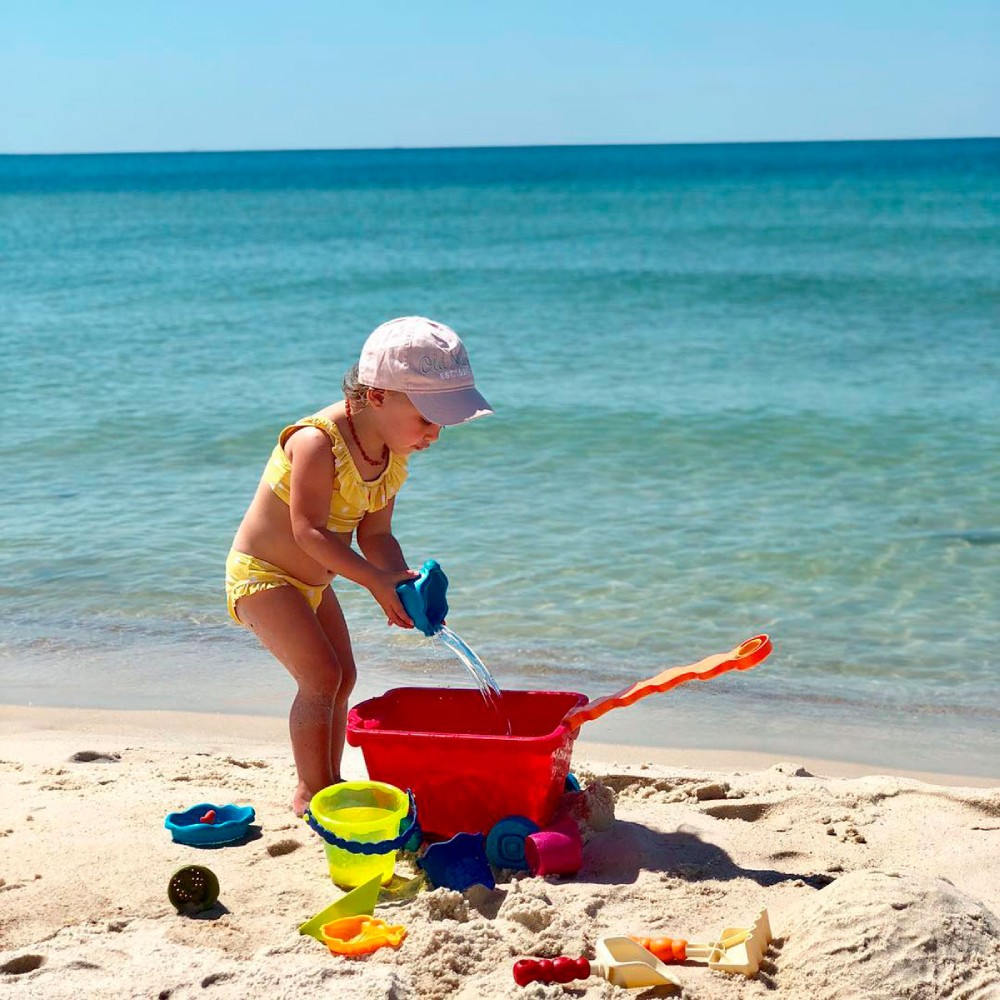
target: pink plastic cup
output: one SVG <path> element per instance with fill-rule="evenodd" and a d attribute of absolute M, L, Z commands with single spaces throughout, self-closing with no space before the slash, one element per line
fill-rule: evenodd
<path fill-rule="evenodd" d="M 549 875 L 572 875 L 577 873 L 582 866 L 582 841 L 577 824 L 572 818 L 567 817 L 550 827 L 526 836 L 524 850 L 525 858 L 532 875 L 540 876 Z"/>

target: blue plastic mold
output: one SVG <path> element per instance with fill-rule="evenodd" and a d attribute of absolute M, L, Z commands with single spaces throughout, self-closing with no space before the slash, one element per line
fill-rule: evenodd
<path fill-rule="evenodd" d="M 215 846 L 239 840 L 247 835 L 250 823 L 255 819 L 255 811 L 251 806 L 215 805 L 211 803 L 199 803 L 183 811 L 170 813 L 166 817 L 164 825 L 171 833 L 173 841 L 193 846 Z M 203 823 L 199 820 L 210 810 L 215 810 L 215 823 Z"/>
<path fill-rule="evenodd" d="M 511 815 L 500 820 L 490 829 L 486 842 L 486 852 L 489 862 L 497 868 L 519 871 L 528 871 L 530 866 L 525 856 L 525 841 L 528 836 L 541 830 L 538 824 L 526 817 L 519 815 Z"/>
<path fill-rule="evenodd" d="M 436 560 L 431 559 L 424 562 L 418 577 L 398 584 L 396 589 L 404 608 L 416 627 L 427 636 L 431 636 L 440 631 L 448 612 L 446 593 L 448 585 L 448 579 Z"/>
<path fill-rule="evenodd" d="M 430 845 L 416 862 L 436 888 L 447 888 L 461 892 L 476 884 L 481 884 L 491 890 L 495 888 L 495 878 L 487 860 L 485 848 L 485 838 L 483 834 L 459 833 L 447 841 Z"/>

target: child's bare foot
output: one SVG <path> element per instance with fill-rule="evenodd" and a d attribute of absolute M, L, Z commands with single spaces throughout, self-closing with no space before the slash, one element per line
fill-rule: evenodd
<path fill-rule="evenodd" d="M 293 796 L 292 805 L 293 810 L 296 816 L 301 818 L 311 802 L 312 795 L 308 788 L 302 783 L 299 783 Z"/>

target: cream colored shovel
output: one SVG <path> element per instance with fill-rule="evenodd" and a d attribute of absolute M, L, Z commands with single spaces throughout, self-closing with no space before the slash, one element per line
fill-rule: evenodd
<path fill-rule="evenodd" d="M 575 980 L 598 976 L 617 986 L 627 989 L 645 988 L 668 985 L 678 987 L 682 984 L 657 957 L 630 938 L 618 936 L 599 939 L 595 949 L 595 959 L 561 957 L 554 959 L 523 959 L 514 964 L 513 977 L 521 987 L 533 982 L 566 984 Z"/>
<path fill-rule="evenodd" d="M 636 937 L 630 938 L 664 962 L 683 962 L 688 960 L 702 962 L 714 970 L 732 973 L 740 973 L 748 977 L 755 976 L 772 937 L 767 910 L 763 907 L 749 927 L 724 929 L 715 941 L 703 944 L 691 943 L 681 939 Z"/>

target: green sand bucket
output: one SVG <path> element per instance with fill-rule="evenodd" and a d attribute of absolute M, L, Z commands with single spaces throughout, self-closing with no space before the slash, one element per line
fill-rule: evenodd
<path fill-rule="evenodd" d="M 403 848 L 417 828 L 416 806 L 411 794 L 385 783 L 368 781 L 333 784 L 314 795 L 303 818 L 311 828 L 323 838 L 330 876 L 334 883 L 345 888 L 357 887 L 377 876 L 383 885 L 392 880 L 397 851 Z M 405 823 L 408 813 L 413 813 L 411 822 Z"/>

